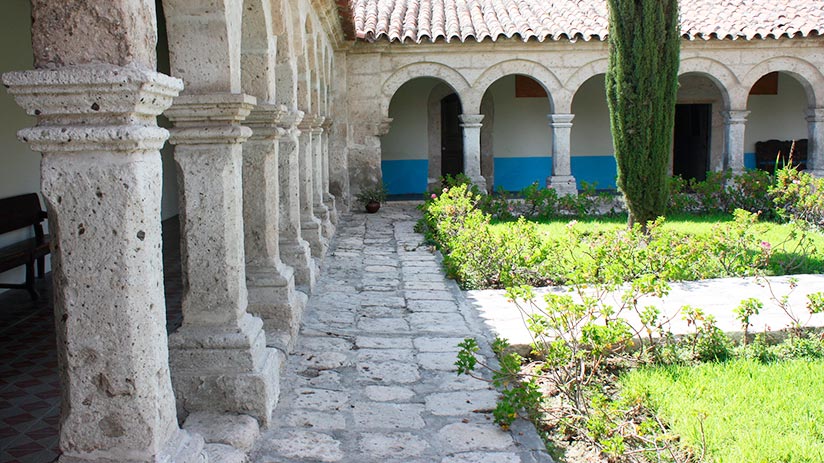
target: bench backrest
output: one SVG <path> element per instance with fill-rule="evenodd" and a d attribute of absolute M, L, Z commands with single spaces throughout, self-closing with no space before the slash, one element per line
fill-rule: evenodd
<path fill-rule="evenodd" d="M 34 225 L 36 230 L 40 227 L 40 235 L 42 232 L 42 228 L 39 224 L 43 221 L 45 215 L 42 211 L 39 196 L 35 193 L 31 193 L 22 195 L 0 199 L 0 234 L 9 232 Z"/>

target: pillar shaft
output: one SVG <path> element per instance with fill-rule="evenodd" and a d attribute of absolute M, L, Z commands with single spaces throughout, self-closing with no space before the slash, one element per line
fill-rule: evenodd
<path fill-rule="evenodd" d="M 300 194 L 299 130 L 297 126 L 302 120 L 304 116 L 303 112 L 298 111 L 282 116 L 278 126 L 285 131 L 285 135 L 280 138 L 279 155 L 280 186 L 279 199 L 281 218 L 279 225 L 280 234 L 279 238 L 282 260 L 295 269 L 295 280 L 300 289 L 307 294 L 312 292 L 318 271 L 317 266 L 311 255 L 310 245 L 302 238 L 301 229 Z"/>
<path fill-rule="evenodd" d="M 550 121 L 550 126 L 552 130 L 552 176 L 547 179 L 547 186 L 555 189 L 559 195 L 577 195 L 577 187 L 575 178 L 571 175 L 571 133 L 573 114 L 550 114 L 548 117 Z"/>
<path fill-rule="evenodd" d="M 824 177 L 824 108 L 816 108 L 808 111 L 807 119 L 808 125 L 808 163 L 807 167 L 813 175 L 820 177 Z"/>
<path fill-rule="evenodd" d="M 734 174 L 738 174 L 744 171 L 744 146 L 746 123 L 750 111 L 742 110 L 730 110 L 725 113 L 726 151 L 726 167 L 731 170 Z"/>
<path fill-rule="evenodd" d="M 267 344 L 288 352 L 294 346 L 302 312 L 306 302 L 306 296 L 295 292 L 294 270 L 281 260 L 279 245 L 280 198 L 278 154 L 280 137 L 286 133 L 276 125 L 286 111 L 286 106 L 259 104 L 251 112 L 245 123 L 253 132 L 251 137 L 243 146 L 243 204 L 244 246 L 246 265 L 246 281 L 249 303 L 247 311 L 262 318 L 267 336 Z"/>
<path fill-rule="evenodd" d="M 323 179 L 323 155 L 322 138 L 323 130 L 322 125 L 326 117 L 318 115 L 315 119 L 311 129 L 311 138 L 313 146 L 313 208 L 314 214 L 321 222 L 323 237 L 329 241 L 334 233 L 334 227 L 331 222 L 330 213 L 328 208 L 324 202 Z"/>
<path fill-rule="evenodd" d="M 463 139 L 464 143 L 463 148 L 464 172 L 471 180 L 476 185 L 483 191 L 486 191 L 486 182 L 481 173 L 480 162 L 481 158 L 480 137 L 483 115 L 476 115 L 464 114 L 459 116 L 463 130 Z"/>
<path fill-rule="evenodd" d="M 322 126 L 323 131 L 321 135 L 322 159 L 322 177 L 323 199 L 330 213 L 330 219 L 333 225 L 337 225 L 338 221 L 338 214 L 335 196 L 331 194 L 330 187 L 330 179 L 329 162 L 330 154 L 329 149 L 330 147 L 329 136 L 332 123 L 331 119 L 327 117 Z"/>
<path fill-rule="evenodd" d="M 157 462 L 164 461 L 197 462 L 202 461 L 203 440 L 178 429 L 168 363 L 161 248 L 160 205 L 162 171 L 159 152 L 169 132 L 156 126 L 155 117 L 168 107 L 183 85 L 179 80 L 139 68 L 98 64 L 60 68 L 56 70 L 5 73 L 3 82 L 30 115 L 38 115 L 38 126 L 20 131 L 21 139 L 43 154 L 41 166 L 42 193 L 46 201 L 52 233 L 52 262 L 54 303 L 63 406 L 60 430 L 61 462 Z"/>
<path fill-rule="evenodd" d="M 240 94 L 210 94 L 180 96 L 166 114 L 175 125 L 171 138 L 178 167 L 181 202 L 181 249 L 183 280 L 183 326 L 170 337 L 172 376 L 180 412 L 207 411 L 246 413 L 253 416 L 267 427 L 277 397 L 278 359 L 274 350 L 267 349 L 262 320 L 247 313 L 247 294 L 245 269 L 242 182 L 242 143 L 252 135 L 252 130 L 239 124 L 254 109 L 255 98 Z"/>
<path fill-rule="evenodd" d="M 300 200 L 301 236 L 309 243 L 313 257 L 319 261 L 323 259 L 328 244 L 322 233 L 322 221 L 315 216 L 314 205 L 314 144 L 312 138 L 312 131 L 315 115 L 307 115 L 300 124 L 299 145 L 300 153 L 299 157 L 300 175 Z"/>

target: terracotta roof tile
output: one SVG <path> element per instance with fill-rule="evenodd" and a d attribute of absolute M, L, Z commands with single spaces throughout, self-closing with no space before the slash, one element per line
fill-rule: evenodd
<path fill-rule="evenodd" d="M 608 28 L 606 0 L 350 0 L 352 20 L 356 38 L 372 41 L 383 39 L 391 41 L 464 41 L 519 37 L 523 40 L 605 40 Z M 682 0 L 680 6 L 682 35 L 690 39 L 757 39 L 817 35 L 824 34 L 824 0 Z"/>

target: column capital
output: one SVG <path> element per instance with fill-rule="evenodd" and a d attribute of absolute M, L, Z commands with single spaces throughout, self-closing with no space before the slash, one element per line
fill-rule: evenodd
<path fill-rule="evenodd" d="M 750 111 L 746 110 L 730 110 L 722 112 L 725 118 L 725 122 L 728 124 L 745 124 Z"/>
<path fill-rule="evenodd" d="M 297 127 L 301 122 L 304 118 L 305 114 L 304 112 L 299 110 L 289 111 L 281 116 L 280 120 L 278 122 L 278 126 L 286 131 L 297 130 Z"/>
<path fill-rule="evenodd" d="M 280 119 L 288 112 L 286 105 L 282 105 L 267 103 L 263 103 L 255 106 L 243 124 L 247 126 L 252 130 L 252 139 L 262 140 L 275 139 L 283 135 L 286 131 L 278 127 Z"/>
<path fill-rule="evenodd" d="M 174 144 L 209 144 L 242 143 L 252 135 L 252 130 L 240 125 L 249 115 L 256 105 L 256 98 L 246 94 L 224 93 L 214 94 L 193 94 L 183 95 L 174 100 L 174 104 L 165 113 L 175 126 L 171 131 L 171 137 L 170 142 Z"/>
<path fill-rule="evenodd" d="M 323 126 L 324 122 L 326 119 L 326 117 L 321 115 L 316 115 L 313 120 L 312 123 L 312 133 L 315 134 L 319 134 L 323 132 Z"/>
<path fill-rule="evenodd" d="M 549 125 L 554 128 L 572 128 L 572 121 L 575 115 L 573 114 L 555 113 L 547 115 L 549 121 Z"/>
<path fill-rule="evenodd" d="M 105 150 L 114 152 L 135 151 L 152 151 L 161 149 L 169 133 L 156 125 L 156 116 L 173 103 L 173 99 L 183 88 L 181 80 L 139 68 L 98 64 L 67 67 L 55 70 L 16 71 L 3 74 L 2 80 L 19 105 L 30 115 L 37 117 L 37 126 L 21 130 L 18 135 L 23 142 L 30 144 L 33 150 L 43 152 L 76 152 Z"/>
<path fill-rule="evenodd" d="M 390 130 L 393 119 L 387 117 L 385 118 L 380 118 L 376 120 L 365 123 L 364 125 L 368 133 L 377 136 L 383 136 L 387 134 Z"/>
<path fill-rule="evenodd" d="M 302 118 L 297 125 L 298 129 L 302 132 L 310 132 L 314 124 L 316 116 L 315 114 L 306 112 Z"/>
<path fill-rule="evenodd" d="M 806 120 L 808 122 L 824 122 L 824 108 L 812 108 L 807 111 Z"/>
<path fill-rule="evenodd" d="M 461 127 L 468 128 L 480 128 L 482 125 L 482 121 L 485 115 L 479 114 L 463 114 L 458 116 L 461 123 Z"/>
<path fill-rule="evenodd" d="M 323 131 L 328 131 L 331 127 L 333 122 L 332 118 L 327 116 L 321 126 L 321 128 L 325 130 Z"/>

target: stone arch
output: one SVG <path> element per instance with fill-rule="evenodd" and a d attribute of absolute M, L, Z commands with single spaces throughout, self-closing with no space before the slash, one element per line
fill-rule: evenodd
<path fill-rule="evenodd" d="M 731 93 L 736 92 L 741 86 L 737 76 L 724 64 L 716 60 L 703 57 L 686 58 L 680 62 L 678 77 L 690 74 L 700 75 L 707 78 L 715 84 L 721 94 L 725 108 L 730 108 L 731 100 Z"/>
<path fill-rule="evenodd" d="M 581 67 L 567 79 L 563 86 L 564 90 L 561 96 L 559 96 L 555 109 L 555 113 L 570 113 L 573 99 L 575 95 L 583 84 L 593 77 L 606 73 L 608 66 L 608 59 L 605 58 L 592 61 Z"/>
<path fill-rule="evenodd" d="M 242 6 L 241 2 L 225 2 L 223 8 L 207 8 L 203 0 L 163 0 L 162 4 L 166 21 L 170 58 L 170 67 L 172 75 L 183 79 L 185 83 L 185 93 L 240 93 L 242 88 L 241 77 L 241 42 Z"/>
<path fill-rule="evenodd" d="M 259 102 L 275 102 L 276 85 L 275 80 L 275 69 L 276 45 L 272 27 L 272 18 L 271 3 L 267 0 L 244 0 L 241 52 L 242 85 L 244 92 L 259 98 Z"/>
<path fill-rule="evenodd" d="M 792 76 L 801 84 L 805 91 L 810 108 L 824 106 L 824 92 L 820 91 L 817 94 L 816 89 L 820 89 L 824 88 L 824 76 L 818 68 L 807 61 L 800 58 L 788 56 L 780 56 L 767 59 L 751 68 L 741 80 L 742 86 L 748 94 L 753 85 L 763 76 L 772 72 L 782 72 Z M 742 100 L 746 103 L 746 99 Z"/>
<path fill-rule="evenodd" d="M 486 70 L 473 82 L 471 95 L 466 102 L 465 109 L 468 113 L 475 114 L 479 113 L 482 99 L 489 87 L 501 78 L 510 75 L 525 75 L 539 83 L 546 91 L 551 111 L 555 106 L 554 98 L 562 91 L 561 81 L 549 69 L 537 62 L 527 60 L 515 59 L 497 63 Z"/>
<path fill-rule="evenodd" d="M 389 105 L 392 98 L 400 87 L 406 83 L 416 78 L 423 77 L 430 77 L 439 79 L 451 86 L 463 104 L 466 100 L 466 96 L 470 89 L 469 83 L 465 77 L 456 70 L 444 64 L 432 62 L 418 62 L 397 69 L 394 73 L 385 80 L 382 87 L 381 110 L 381 114 L 388 117 L 389 111 Z"/>

